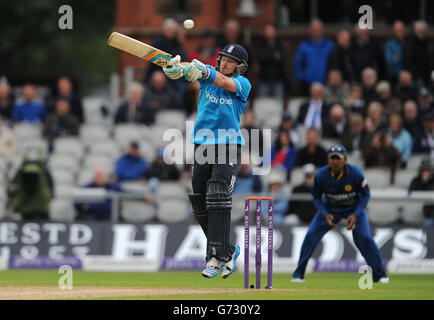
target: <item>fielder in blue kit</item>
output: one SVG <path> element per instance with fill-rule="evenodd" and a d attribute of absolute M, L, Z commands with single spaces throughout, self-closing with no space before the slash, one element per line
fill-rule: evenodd
<path fill-rule="evenodd" d="M 235 246 L 229 242 L 232 202 L 232 194 L 235 181 L 238 174 L 241 162 L 241 146 L 245 144 L 239 125 L 241 114 L 245 107 L 251 88 L 249 80 L 241 75 L 247 70 L 248 53 L 242 46 L 235 44 L 229 44 L 221 51 L 214 67 L 206 65 L 195 59 L 190 63 L 182 63 L 179 56 L 172 59 L 168 68 L 163 69 L 165 74 L 172 79 L 183 77 L 190 82 L 198 81 L 200 88 L 197 113 L 197 117 L 192 134 L 191 139 L 195 146 L 195 153 L 192 180 L 193 193 L 189 195 L 194 215 L 207 238 L 206 267 L 202 272 L 202 276 L 209 278 L 215 278 L 221 271 L 223 278 L 227 278 L 236 268 L 236 260 L 240 252 L 239 246 Z M 197 156 L 202 156 L 206 158 L 199 161 Z"/>
<path fill-rule="evenodd" d="M 353 241 L 372 270 L 374 282 L 386 283 L 389 281 L 382 264 L 379 248 L 374 241 L 370 231 L 366 207 L 370 199 L 370 191 L 367 181 L 359 167 L 346 163 L 346 149 L 341 145 L 333 145 L 328 152 L 328 165 L 319 169 L 315 177 L 314 184 L 312 188 L 313 202 L 318 211 L 310 225 L 302 245 L 298 265 L 293 274 L 292 282 L 304 282 L 304 275 L 308 261 L 323 236 L 341 220 L 345 219 L 348 223 L 347 230 L 352 230 Z"/>

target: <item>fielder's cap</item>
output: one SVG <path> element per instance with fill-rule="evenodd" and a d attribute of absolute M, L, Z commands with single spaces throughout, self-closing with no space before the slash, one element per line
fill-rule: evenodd
<path fill-rule="evenodd" d="M 243 62 L 247 63 L 248 61 L 248 54 L 247 52 L 241 45 L 237 44 L 229 44 L 220 52 L 217 53 L 222 56 L 226 56 L 234 59 L 240 63 Z"/>
<path fill-rule="evenodd" d="M 314 165 L 310 163 L 306 164 L 305 164 L 302 169 L 303 169 L 304 175 L 307 176 L 311 176 L 315 174 L 315 170 L 316 170 Z"/>
<path fill-rule="evenodd" d="M 329 158 L 334 155 L 338 155 L 341 158 L 345 158 L 346 156 L 346 150 L 344 146 L 337 144 L 335 144 L 330 147 L 328 151 L 328 156 Z"/>

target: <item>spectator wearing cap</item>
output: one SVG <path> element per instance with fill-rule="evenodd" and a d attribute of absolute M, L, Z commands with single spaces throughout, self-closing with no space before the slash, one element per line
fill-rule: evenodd
<path fill-rule="evenodd" d="M 434 111 L 434 104 L 432 96 L 429 92 L 425 87 L 422 87 L 419 91 L 418 97 L 419 111 L 419 112 L 422 116 L 422 117 L 426 114 L 431 112 Z"/>
<path fill-rule="evenodd" d="M 341 71 L 333 69 L 328 72 L 327 83 L 324 88 L 324 99 L 327 103 L 332 104 L 341 104 L 348 100 L 349 92 L 349 88 L 347 84 L 343 83 L 342 78 Z"/>
<path fill-rule="evenodd" d="M 178 169 L 175 164 L 167 164 L 164 159 L 164 149 L 159 149 L 157 152 L 157 156 L 151 164 L 149 168 L 146 172 L 145 177 L 149 180 L 153 178 L 159 181 L 172 181 L 180 179 L 180 173 Z"/>
<path fill-rule="evenodd" d="M 270 152 L 271 166 L 273 168 L 284 168 L 287 174 L 286 178 L 289 182 L 291 171 L 295 165 L 297 150 L 293 144 L 287 132 L 285 131 L 280 131 L 275 142 L 274 147 L 273 145 Z"/>
<path fill-rule="evenodd" d="M 300 222 L 307 224 L 309 224 L 312 220 L 317 211 L 317 210 L 312 201 L 290 200 L 287 215 L 296 214 Z M 303 166 L 304 182 L 294 187 L 292 191 L 292 195 L 301 194 L 311 194 L 312 187 L 314 183 L 316 169 L 313 164 L 309 163 Z"/>
<path fill-rule="evenodd" d="M 14 102 L 13 96 L 11 94 L 11 89 L 9 83 L 6 81 L 0 81 L 0 117 L 1 115 L 4 121 L 8 121 L 11 119 Z"/>
<path fill-rule="evenodd" d="M 263 97 L 268 96 L 277 97 L 275 98 L 283 99 L 284 91 L 284 85 L 287 80 L 284 63 L 285 61 L 285 51 L 281 42 L 277 37 L 275 27 L 271 24 L 267 24 L 264 28 L 264 37 L 261 44 L 258 48 L 257 55 L 257 60 L 259 67 L 259 96 Z"/>
<path fill-rule="evenodd" d="M 24 98 L 24 102 L 19 103 L 14 106 L 12 113 L 12 121 L 16 123 L 19 122 L 27 122 L 35 124 L 39 124 L 43 123 L 46 115 L 46 108 L 44 104 L 36 100 L 36 96 L 37 92 L 35 86 L 30 84 L 26 84 L 23 88 L 22 93 Z"/>
<path fill-rule="evenodd" d="M 319 134 L 317 130 L 311 127 L 306 133 L 306 137 L 307 145 L 298 151 L 296 161 L 296 166 L 299 167 L 303 166 L 308 163 L 312 163 L 317 167 L 321 167 L 327 164 L 327 151 L 323 147 L 319 145 Z"/>
<path fill-rule="evenodd" d="M 408 132 L 402 125 L 402 117 L 398 114 L 392 114 L 389 120 L 390 136 L 391 134 L 393 144 L 401 154 L 401 168 L 405 168 L 409 157 L 411 156 L 412 150 L 413 141 L 411 136 Z"/>
<path fill-rule="evenodd" d="M 409 194 L 414 191 L 434 191 L 434 172 L 433 166 L 430 159 L 423 159 L 420 165 L 418 174 L 411 182 L 409 188 Z M 434 226 L 434 205 L 430 204 L 425 204 L 423 207 L 423 213 L 426 219 L 427 219 L 424 224 L 426 226 Z"/>
<path fill-rule="evenodd" d="M 304 126 L 307 128 L 314 128 L 320 130 L 323 124 L 327 119 L 330 106 L 324 101 L 323 94 L 323 85 L 320 83 L 313 83 L 310 87 L 310 98 L 309 102 L 305 103 L 300 106 L 299 113 L 296 121 L 298 125 Z"/>
<path fill-rule="evenodd" d="M 116 166 L 115 172 L 119 182 L 129 181 L 134 180 L 138 180 L 144 177 L 148 164 L 144 158 L 140 156 L 139 146 L 137 142 L 132 142 L 128 150 L 125 155 L 121 156 L 116 162 L 115 168 Z"/>
<path fill-rule="evenodd" d="M 304 95 L 308 92 L 307 88 L 314 82 L 325 83 L 329 56 L 334 47 L 333 41 L 323 35 L 323 23 L 318 19 L 314 19 L 310 25 L 310 30 L 311 38 L 302 42 L 297 50 L 295 57 L 295 69 L 297 81 L 302 85 L 302 94 Z"/>
<path fill-rule="evenodd" d="M 400 20 L 396 20 L 393 25 L 393 37 L 388 40 L 385 45 L 385 50 L 384 50 L 387 69 L 387 73 L 389 80 L 393 83 L 397 82 L 398 75 L 402 68 L 403 54 L 403 48 L 405 44 L 406 40 L 406 36 L 407 32 L 404 23 Z"/>
<path fill-rule="evenodd" d="M 279 132 L 281 131 L 285 131 L 289 134 L 291 141 L 296 148 L 300 148 L 300 137 L 298 133 L 294 128 L 294 120 L 289 112 L 285 112 L 282 116 L 282 119 L 277 131 Z"/>
<path fill-rule="evenodd" d="M 361 115 L 363 116 L 361 117 L 366 117 L 367 111 L 367 106 L 363 97 L 363 92 L 362 87 L 360 84 L 354 83 L 356 84 L 351 85 L 348 98 L 345 103 L 345 104 L 351 113 L 357 113 Z"/>
<path fill-rule="evenodd" d="M 357 156 L 361 156 L 366 150 L 370 143 L 372 139 L 373 134 L 366 129 L 363 117 L 359 114 L 356 113 L 351 116 L 350 123 L 351 129 L 344 134 L 341 141 L 342 145 L 346 148 L 349 153 L 353 153 Z"/>
<path fill-rule="evenodd" d="M 349 132 L 351 128 L 345 112 L 345 110 L 341 104 L 334 104 L 330 110 L 330 114 L 329 119 L 324 125 L 322 132 L 322 137 L 330 139 L 341 140 L 343 136 Z"/>
<path fill-rule="evenodd" d="M 417 92 L 418 94 L 417 88 L 413 83 L 412 75 L 409 71 L 405 70 L 402 70 L 399 74 L 398 79 L 398 83 L 395 87 L 394 93 L 393 95 L 399 99 L 400 99 L 402 103 L 410 99 L 416 101 L 417 101 Z"/>
<path fill-rule="evenodd" d="M 413 138 L 416 136 L 417 132 L 421 131 L 423 127 L 423 121 L 422 121 L 419 113 L 417 104 L 412 100 L 408 100 L 404 103 L 403 112 L 403 126 L 410 134 Z"/>
<path fill-rule="evenodd" d="M 423 130 L 419 131 L 414 138 L 413 153 L 423 154 L 427 154 L 434 158 L 434 112 L 430 112 L 424 116 L 423 121 Z"/>
<path fill-rule="evenodd" d="M 391 88 L 390 83 L 384 80 L 379 82 L 376 86 L 376 90 L 378 98 L 378 100 L 383 106 L 384 116 L 389 117 L 392 113 L 396 113 L 400 114 L 402 111 L 402 104 L 400 100 L 396 98 L 391 95 Z"/>
<path fill-rule="evenodd" d="M 284 179 L 281 175 L 276 172 L 271 172 L 268 181 L 266 196 L 270 196 L 274 198 L 274 222 L 276 225 L 280 225 L 284 223 L 286 213 L 288 209 L 288 196 L 285 191 L 283 187 L 284 183 Z"/>

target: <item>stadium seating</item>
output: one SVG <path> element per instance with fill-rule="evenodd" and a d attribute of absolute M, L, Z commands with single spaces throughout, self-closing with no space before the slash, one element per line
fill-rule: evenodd
<path fill-rule="evenodd" d="M 83 186 L 88 184 L 92 182 L 94 178 L 94 169 L 92 168 L 85 168 L 79 172 L 78 175 L 76 182 L 77 182 L 76 186 Z"/>
<path fill-rule="evenodd" d="M 83 144 L 81 140 L 77 138 L 71 137 L 62 137 L 64 138 L 59 138 L 54 141 L 54 151 L 58 154 L 65 154 L 65 155 L 74 157 L 78 159 L 81 159 L 84 153 L 85 149 Z"/>
<path fill-rule="evenodd" d="M 304 182 L 304 173 L 302 168 L 295 167 L 291 172 L 290 184 L 294 187 Z"/>
<path fill-rule="evenodd" d="M 267 97 L 265 98 L 259 98 L 255 99 L 253 106 L 253 110 L 256 117 L 257 122 L 261 127 L 270 128 L 276 128 L 280 124 L 283 111 L 283 102 L 279 99 Z"/>
<path fill-rule="evenodd" d="M 102 98 L 90 96 L 83 98 L 83 107 L 85 122 L 90 124 L 91 123 L 105 123 L 106 121 L 103 116 L 102 111 L 101 111 L 103 106 L 105 106 L 108 110 L 110 109 L 110 105 L 108 101 Z"/>
<path fill-rule="evenodd" d="M 389 169 L 379 168 L 369 168 L 364 170 L 365 178 L 367 179 L 368 183 L 371 188 L 379 188 L 379 189 L 388 187 L 390 184 L 390 171 Z"/>
<path fill-rule="evenodd" d="M 24 141 L 30 139 L 41 138 L 42 136 L 42 129 L 40 125 L 26 123 L 22 122 L 24 123 L 16 123 L 13 127 L 13 133 L 18 142 Z"/>
<path fill-rule="evenodd" d="M 133 141 L 141 141 L 144 135 L 144 130 L 140 125 L 134 124 L 119 124 L 114 127 L 114 138 L 121 148 L 125 148 L 129 146 L 129 144 Z"/>
<path fill-rule="evenodd" d="M 189 212 L 189 208 L 190 204 L 187 197 L 183 199 L 171 197 L 158 202 L 157 218 L 159 222 L 166 223 L 179 223 L 184 222 L 191 216 Z"/>
<path fill-rule="evenodd" d="M 106 140 L 110 138 L 110 131 L 106 126 L 99 124 L 84 124 L 80 126 L 79 136 L 81 141 L 86 145 L 94 144 L 95 143 L 99 141 Z"/>
<path fill-rule="evenodd" d="M 120 147 L 116 142 L 115 140 L 109 139 L 105 139 L 97 142 L 98 143 L 93 143 L 89 145 L 89 153 L 93 155 L 107 156 L 111 158 L 112 159 L 117 159 L 122 153 L 122 151 Z"/>
<path fill-rule="evenodd" d="M 53 170 L 51 170 L 51 175 L 55 186 L 56 185 L 65 185 L 74 186 L 76 182 L 75 175 L 75 173 L 67 170 L 57 169 Z"/>
<path fill-rule="evenodd" d="M 60 154 L 54 153 L 49 157 L 48 162 L 48 168 L 53 171 L 54 170 L 66 170 L 75 173 L 78 171 L 79 167 L 80 164 L 78 159 L 72 156 L 65 154 Z"/>
<path fill-rule="evenodd" d="M 185 126 L 186 116 L 185 112 L 176 110 L 162 110 L 156 114 L 155 125 L 160 126 L 164 126 L 178 129 L 182 131 L 185 131 Z"/>
<path fill-rule="evenodd" d="M 49 208 L 49 219 L 53 221 L 66 222 L 73 222 L 75 218 L 76 214 L 72 201 L 65 199 L 60 199 L 54 198 L 54 199 L 50 201 Z"/>
<path fill-rule="evenodd" d="M 398 221 L 400 217 L 400 207 L 399 203 L 387 202 L 389 201 L 382 202 L 370 201 L 367 208 L 368 215 L 370 222 L 375 224 L 382 225 L 386 225 L 394 223 Z"/>
<path fill-rule="evenodd" d="M 404 223 L 406 223 L 416 225 L 422 225 L 425 219 L 423 213 L 423 209 L 424 203 L 414 202 L 406 202 L 402 207 L 402 219 Z"/>
<path fill-rule="evenodd" d="M 97 167 L 102 167 L 110 174 L 114 172 L 114 164 L 112 160 L 106 156 L 102 155 L 95 155 L 91 154 L 87 156 L 86 156 L 83 163 L 83 167 L 86 168 L 90 169 L 94 169 Z"/>
<path fill-rule="evenodd" d="M 298 117 L 298 116 L 301 105 L 306 102 L 309 101 L 309 98 L 305 97 L 293 97 L 289 99 L 287 105 L 287 109 L 290 113 L 294 120 L 295 119 Z"/>
<path fill-rule="evenodd" d="M 152 204 L 148 204 L 142 201 L 123 200 L 121 203 L 122 208 L 121 213 L 121 218 L 127 222 L 134 223 L 143 223 L 147 222 L 151 220 L 155 217 L 155 209 Z"/>
<path fill-rule="evenodd" d="M 412 180 L 417 176 L 418 172 L 417 170 L 407 169 L 405 170 L 398 170 L 395 175 L 395 183 L 394 185 L 401 188 L 408 189 Z"/>
<path fill-rule="evenodd" d="M 178 182 L 160 182 L 157 189 L 156 196 L 159 202 L 163 201 L 166 199 L 187 199 L 188 197 L 187 191 L 182 183 Z"/>

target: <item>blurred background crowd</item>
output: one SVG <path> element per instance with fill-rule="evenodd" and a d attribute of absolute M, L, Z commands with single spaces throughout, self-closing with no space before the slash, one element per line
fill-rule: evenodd
<path fill-rule="evenodd" d="M 310 201 L 291 200 L 291 195 L 309 193 L 316 170 L 327 163 L 327 148 L 334 143 L 341 143 L 348 149 L 348 161 L 364 169 L 372 189 L 388 189 L 407 192 L 434 190 L 434 33 L 425 20 L 388 19 L 382 25 L 386 32 L 376 38 L 375 30 L 362 29 L 355 23 L 337 24 L 327 30 L 320 13 L 296 28 L 302 33 L 293 40 L 284 33 L 292 26 L 276 23 L 264 23 L 252 37 L 244 18 L 231 17 L 222 21 L 219 29 L 204 27 L 195 35 L 193 45 L 175 17 L 165 14 L 161 27 L 151 38 L 152 45 L 166 52 L 181 55 L 183 61 L 196 59 L 213 66 L 220 50 L 228 43 L 239 43 L 249 51 L 249 69 L 246 75 L 253 84 L 253 90 L 240 125 L 249 132 L 254 129 L 271 129 L 271 144 L 262 143 L 260 153 L 270 155 L 272 172 L 265 176 L 252 175 L 252 165 L 243 164 L 234 188 L 234 197 L 262 193 L 276 196 L 276 223 L 309 223 L 316 211 Z M 109 192 L 143 195 L 143 199 L 126 200 L 115 204 L 120 207 L 119 219 L 133 222 L 150 221 L 179 222 L 188 220 L 190 210 L 186 194 L 191 191 L 191 166 L 165 163 L 163 157 L 165 142 L 161 139 L 166 128 L 178 128 L 185 133 L 185 120 L 195 120 L 198 87 L 183 80 L 172 81 L 166 78 L 159 67 L 142 62 L 140 67 L 128 65 L 128 58 L 119 53 L 118 60 L 121 76 L 103 80 L 110 93 L 104 97 L 97 89 L 90 93 L 83 86 L 77 73 L 57 73 L 54 60 L 49 73 L 56 74 L 55 81 L 45 83 L 36 77 L 17 77 L 6 67 L 0 80 L 0 219 L 109 220 L 113 218 L 113 197 L 97 201 L 79 200 L 73 196 L 76 188 L 103 188 Z M 414 223 L 432 225 L 434 217 L 434 207 L 426 203 Z M 397 213 L 378 222 L 403 223 L 401 215 Z M 118 3 L 118 14 L 123 6 Z"/>

